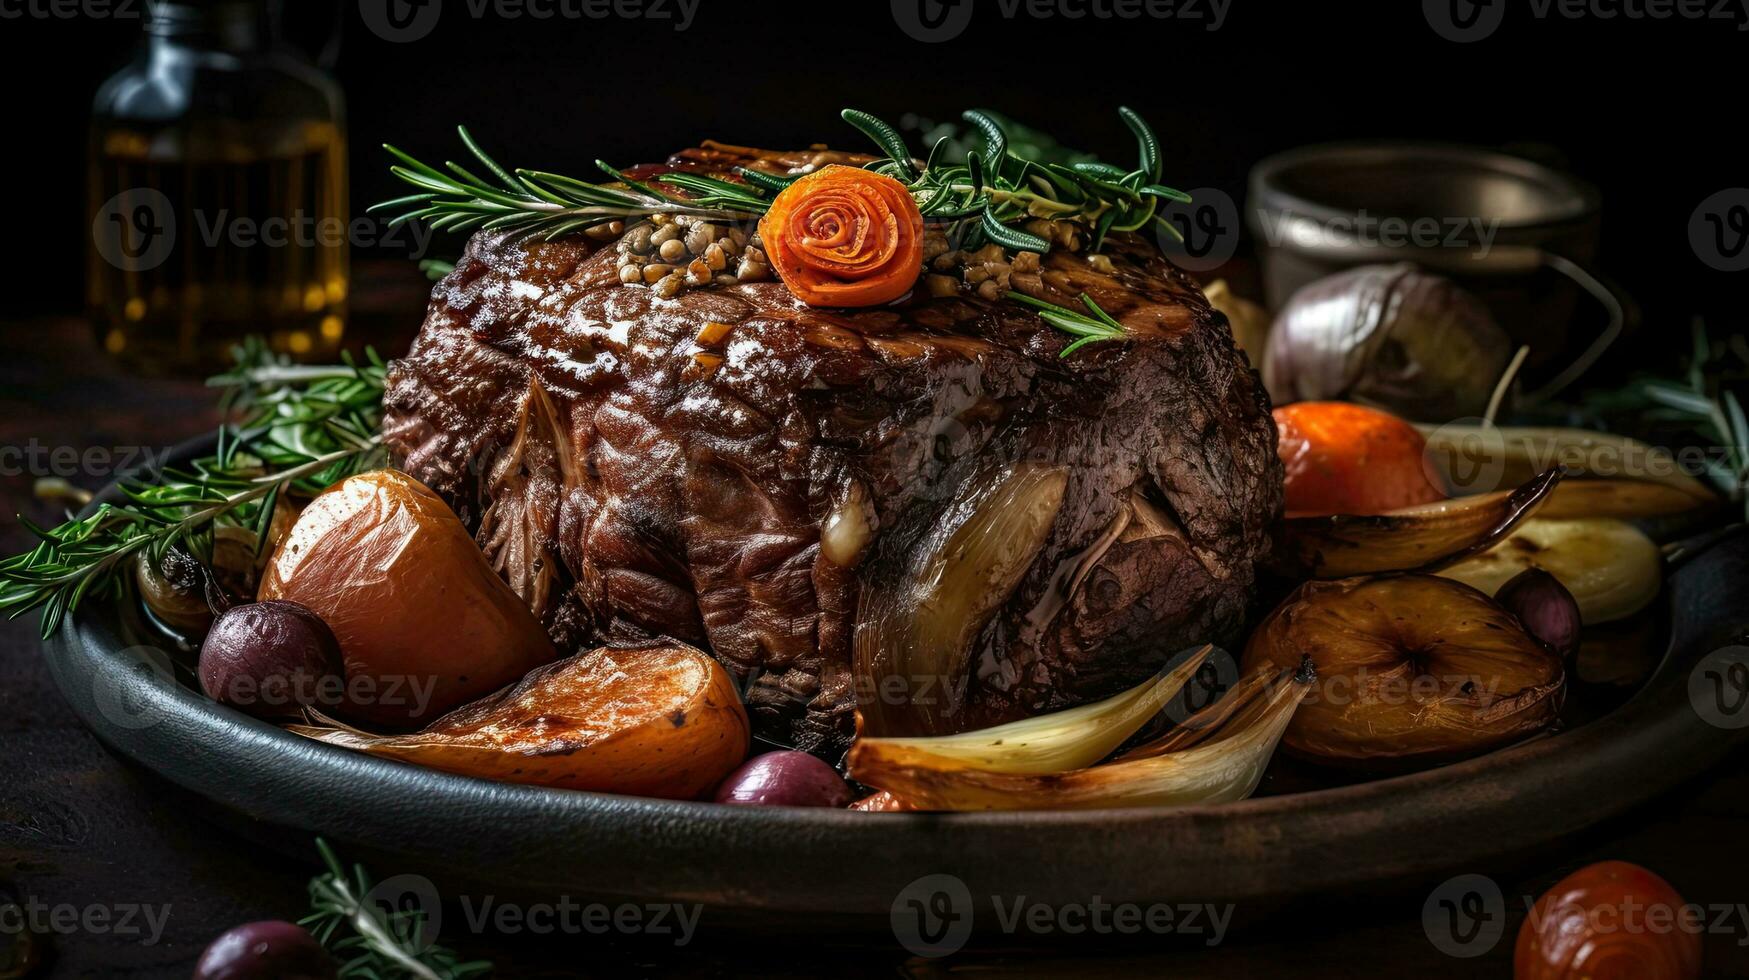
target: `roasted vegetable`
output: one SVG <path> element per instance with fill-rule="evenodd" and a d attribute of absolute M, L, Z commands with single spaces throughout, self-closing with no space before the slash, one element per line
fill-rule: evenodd
<path fill-rule="evenodd" d="M 1308 663 L 1293 671 L 1277 675 L 1251 710 L 1238 712 L 1216 736 L 1195 747 L 1178 752 L 1123 759 L 1102 765 L 1056 773 L 1005 773 L 967 767 L 956 762 L 918 756 L 902 760 L 859 741 L 851 750 L 849 767 L 852 778 L 890 793 L 896 802 L 921 809 L 956 811 L 1109 808 L 1223 803 L 1243 799 L 1255 791 L 1276 745 L 1316 674 Z M 862 809 L 891 810 L 892 805 L 865 800 Z"/>
<path fill-rule="evenodd" d="M 1274 319 L 1264 371 L 1265 384 L 1276 403 L 1310 400 L 1346 400 L 1383 408 L 1409 418 L 1438 422 L 1466 416 L 1481 416 L 1512 354 L 1512 343 L 1481 302 L 1449 280 L 1406 264 L 1361 266 L 1314 282 L 1297 291 Z"/>
<path fill-rule="evenodd" d="M 1282 522 L 1272 560 L 1277 570 L 1293 577 L 1335 578 L 1392 571 L 1429 571 L 1453 564 L 1492 548 L 1541 507 L 1561 478 L 1559 470 L 1550 470 L 1514 491 L 1452 499 L 1377 515 L 1337 515 L 1322 517 L 1289 517 Z"/>
<path fill-rule="evenodd" d="M 1278 453 L 1284 465 L 1285 506 L 1289 517 L 1340 514 L 1372 515 L 1435 502 L 1446 495 L 1429 481 L 1424 462 L 1425 439 L 1414 426 L 1389 413 L 1345 402 L 1302 402 L 1273 409 L 1278 431 Z"/>
<path fill-rule="evenodd" d="M 852 793 L 845 781 L 831 765 L 808 753 L 796 751 L 773 751 L 754 757 L 732 773 L 718 786 L 714 798 L 716 802 L 734 805 L 846 807 L 852 800 Z"/>
<path fill-rule="evenodd" d="M 1282 740 L 1287 751 L 1311 760 L 1345 767 L 1391 769 L 1415 767 L 1469 757 L 1539 732 L 1554 721 L 1564 700 L 1565 676 L 1561 658 L 1529 635 L 1516 619 L 1479 591 L 1450 580 L 1422 574 L 1307 582 L 1270 614 L 1251 636 L 1242 663 L 1242 672 L 1290 668 L 1310 656 L 1322 679 L 1317 694 L 1307 699 Z"/>
<path fill-rule="evenodd" d="M 1511 535 L 1489 550 L 1444 568 L 1438 574 L 1464 582 L 1484 592 L 1494 593 L 1527 568 L 1540 568 L 1552 574 L 1573 595 L 1585 625 L 1625 619 L 1645 608 L 1657 595 L 1661 587 L 1663 560 L 1657 545 L 1636 527 L 1623 521 L 1610 519 L 1544 520 L 1539 516 L 1520 525 Z"/>
<path fill-rule="evenodd" d="M 379 726 L 409 727 L 511 683 L 557 655 L 539 623 L 490 567 L 461 522 L 442 501 L 417 481 L 397 471 L 383 470 L 355 476 L 318 497 L 303 512 L 262 576 L 259 599 L 292 599 L 318 614 L 338 638 L 345 663 L 347 696 L 337 715 Z"/>
<path fill-rule="evenodd" d="M 965 767 L 1005 773 L 1054 773 L 1091 766 L 1107 756 L 1164 708 L 1204 663 L 1213 648 L 1207 645 L 1175 660 L 1175 664 L 1137 687 L 1102 701 L 997 726 L 953 735 L 903 738 L 860 737 L 857 744 L 864 761 L 878 758 L 886 765 L 922 765 L 942 768 Z"/>
<path fill-rule="evenodd" d="M 1582 622 L 1579 607 L 1573 596 L 1556 577 L 1538 568 L 1529 568 L 1512 578 L 1495 593 L 1495 600 L 1522 624 L 1528 633 L 1561 656 L 1565 664 L 1571 665 L 1580 645 Z"/>
<path fill-rule="evenodd" d="M 690 800 L 709 792 L 745 758 L 749 742 L 748 720 L 731 676 L 709 655 L 679 643 L 656 642 L 634 647 L 605 647 L 536 669 L 514 687 L 446 715 L 416 734 L 374 735 L 337 725 L 296 725 L 291 730 L 327 743 L 478 778 L 565 788 Z"/>
<path fill-rule="evenodd" d="M 339 645 L 331 630 L 315 613 L 295 602 L 271 600 L 234 606 L 216 621 L 201 646 L 198 674 L 203 691 L 216 700 L 261 718 L 297 717 L 304 707 L 319 706 L 333 711 L 342 695 L 343 666 Z"/>
<path fill-rule="evenodd" d="M 1013 591 L 1046 539 L 1060 507 L 1068 481 L 1068 469 L 1024 460 L 978 479 L 915 547 L 908 569 L 893 580 L 874 582 L 863 591 L 853 649 L 858 701 L 865 732 L 875 735 L 932 735 L 952 733 L 960 724 L 957 717 L 964 695 L 973 638 Z"/>
<path fill-rule="evenodd" d="M 1705 912 L 1690 906 L 1668 882 L 1643 867 L 1620 861 L 1605 861 L 1586 866 L 1558 882 L 1536 901 L 1521 927 L 1514 951 L 1514 980 L 1694 980 L 1701 976 Z"/>
<path fill-rule="evenodd" d="M 1422 427 L 1427 440 L 1427 463 L 1456 493 L 1471 494 L 1517 485 L 1554 466 L 1564 467 L 1567 477 L 1552 495 L 1540 516 L 1549 518 L 1588 517 L 1641 518 L 1673 514 L 1715 506 L 1720 500 L 1707 486 L 1685 472 L 1677 459 L 1667 450 L 1623 436 L 1580 429 L 1449 424 Z"/>

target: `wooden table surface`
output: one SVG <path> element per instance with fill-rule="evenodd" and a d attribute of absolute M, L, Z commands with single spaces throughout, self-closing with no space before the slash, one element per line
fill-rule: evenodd
<path fill-rule="evenodd" d="M 82 728 L 48 679 L 33 616 L 0 626 L 0 975 L 186 977 L 209 939 L 240 921 L 301 916 L 311 866 L 272 855 L 216 829 L 152 779 L 111 756 Z M 979 950 L 932 961 L 911 957 L 887 936 L 820 942 L 805 937 L 745 939 L 716 936 L 677 950 L 670 942 L 634 937 L 501 935 L 491 928 L 445 935 L 453 946 L 498 963 L 500 976 L 768 975 L 1076 976 L 1091 972 L 1184 977 L 1257 976 L 1279 972 L 1302 977 L 1413 976 L 1420 978 L 1511 976 L 1511 947 L 1527 903 L 1561 875 L 1590 861 L 1614 857 L 1644 864 L 1670 880 L 1692 903 L 1747 908 L 1749 888 L 1742 847 L 1749 838 L 1749 756 L 1743 755 L 1669 798 L 1534 860 L 1532 867 L 1497 877 L 1509 912 L 1504 937 L 1482 956 L 1461 959 L 1441 952 L 1429 939 L 1421 916 L 1429 887 L 1365 901 L 1345 900 L 1261 921 L 1212 947 L 1092 938 L 1037 950 Z M 197 383 L 129 379 L 103 359 L 82 322 L 71 319 L 0 323 L 0 449 L 7 449 L 0 481 L 0 551 L 10 555 L 28 546 L 13 513 L 52 524 L 58 509 L 32 496 L 36 476 L 60 475 L 92 489 L 111 478 L 106 461 L 143 446 L 158 451 L 211 428 L 210 394 Z M 1705 936 L 1708 977 L 1749 976 L 1749 910 Z M 44 928 L 20 935 L 18 911 L 26 909 L 108 913 L 114 927 Z M 119 916 L 136 905 L 162 914 L 162 935 L 151 945 L 120 929 Z M 378 867 L 379 877 L 421 869 Z"/>

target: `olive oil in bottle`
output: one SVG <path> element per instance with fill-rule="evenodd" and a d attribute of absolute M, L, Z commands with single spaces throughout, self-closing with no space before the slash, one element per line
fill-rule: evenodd
<path fill-rule="evenodd" d="M 260 3 L 241 0 L 161 2 L 149 7 L 146 42 L 136 62 L 106 82 L 96 100 L 90 144 L 88 300 L 102 347 L 133 369 L 153 373 L 206 373 L 226 365 L 230 346 L 248 334 L 262 334 L 274 348 L 300 358 L 332 358 L 344 336 L 348 285 L 346 158 L 339 92 L 327 75 L 269 42 L 266 11 Z"/>

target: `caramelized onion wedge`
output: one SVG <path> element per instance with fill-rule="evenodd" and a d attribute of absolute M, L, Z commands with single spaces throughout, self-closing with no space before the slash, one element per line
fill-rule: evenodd
<path fill-rule="evenodd" d="M 1114 760 L 1120 762 L 1160 756 L 1211 743 L 1246 728 L 1268 704 L 1266 695 L 1277 685 L 1286 681 L 1289 676 L 1285 671 L 1274 673 L 1260 669 L 1244 676 L 1223 696 L 1157 737 L 1130 749 Z"/>
<path fill-rule="evenodd" d="M 1661 481 L 1630 479 L 1566 479 L 1556 488 L 1537 516 L 1544 518 L 1603 518 L 1636 519 L 1671 516 L 1714 506 L 1720 501 L 1714 496 L 1699 497 L 1682 488 Z"/>
<path fill-rule="evenodd" d="M 862 738 L 856 743 L 866 764 L 878 759 L 881 766 L 967 767 L 1005 773 L 1049 773 L 1089 767 L 1107 756 L 1165 706 L 1195 673 L 1214 648 L 1205 645 L 1137 687 L 1102 701 L 997 726 L 954 735 L 904 738 Z"/>
<path fill-rule="evenodd" d="M 1569 478 L 1554 494 L 1543 517 L 1575 516 L 1633 518 L 1661 516 L 1716 504 L 1719 498 L 1705 484 L 1685 472 L 1669 451 L 1620 435 L 1573 428 L 1450 425 L 1420 427 L 1427 439 L 1426 458 L 1430 468 L 1443 476 L 1447 485 L 1462 493 L 1525 482 L 1538 473 L 1560 465 Z"/>
<path fill-rule="evenodd" d="M 1457 580 L 1490 595 L 1526 568 L 1540 568 L 1553 576 L 1574 595 L 1584 624 L 1588 625 L 1624 619 L 1642 610 L 1655 599 L 1661 587 L 1663 560 L 1658 546 L 1639 529 L 1624 521 L 1611 519 L 1549 520 L 1540 516 L 1526 522 L 1504 541 L 1486 552 L 1442 569 L 1438 575 Z"/>
<path fill-rule="evenodd" d="M 290 731 L 337 746 L 479 778 L 555 787 L 691 800 L 706 792 L 743 761 L 750 741 L 748 720 L 731 676 L 713 658 L 684 644 L 661 642 L 634 647 L 598 649 L 533 670 L 519 684 L 445 715 L 417 734 L 375 735 L 335 724 L 289 726 Z"/>
<path fill-rule="evenodd" d="M 1282 522 L 1273 561 L 1279 571 L 1292 577 L 1329 579 L 1396 571 L 1433 571 L 1487 550 L 1540 509 L 1561 479 L 1559 468 L 1546 471 L 1515 490 L 1447 500 L 1379 515 L 1343 515 L 1287 518 Z"/>
<path fill-rule="evenodd" d="M 955 731 L 954 718 L 961 706 L 973 638 L 1015 589 L 1050 533 L 1067 486 L 1067 468 L 1025 460 L 975 479 L 970 489 L 906 547 L 907 560 L 901 567 L 884 569 L 861 593 L 854 644 L 855 683 L 864 726 L 873 735 L 940 735 Z"/>
<path fill-rule="evenodd" d="M 851 778 L 882 789 L 898 800 L 924 810 L 957 811 L 1115 808 L 1225 803 L 1243 799 L 1255 791 L 1274 749 L 1315 677 L 1309 667 L 1268 691 L 1260 710 L 1245 717 L 1244 727 L 1182 752 L 1051 774 L 999 773 L 955 766 L 901 765 L 862 753 L 862 742 L 853 746 L 848 759 Z"/>
<path fill-rule="evenodd" d="M 1317 695 L 1307 699 L 1284 737 L 1284 749 L 1300 757 L 1340 767 L 1382 770 L 1413 768 L 1474 756 L 1540 732 L 1556 720 L 1565 696 L 1565 675 L 1561 657 L 1531 637 L 1513 616 L 1480 591 L 1448 579 L 1425 575 L 1390 575 L 1305 583 L 1266 618 L 1250 637 L 1242 664 L 1244 672 L 1285 669 L 1310 656 L 1321 679 Z"/>

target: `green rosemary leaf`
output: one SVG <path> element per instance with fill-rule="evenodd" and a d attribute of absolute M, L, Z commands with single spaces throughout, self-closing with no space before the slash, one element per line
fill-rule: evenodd
<path fill-rule="evenodd" d="M 846 109 L 841 112 L 841 118 L 873 140 L 898 166 L 903 179 L 908 182 L 916 179 L 918 175 L 903 137 L 895 128 L 871 114 L 856 109 Z"/>
<path fill-rule="evenodd" d="M 944 158 L 944 152 L 951 142 L 949 137 L 943 136 L 934 143 L 924 167 L 924 174 L 937 170 Z"/>
<path fill-rule="evenodd" d="M 1189 194 L 1167 186 L 1156 184 L 1150 184 L 1140 188 L 1140 194 L 1160 198 L 1180 203 L 1191 203 L 1193 199 Z"/>
<path fill-rule="evenodd" d="M 595 162 L 596 167 L 611 176 L 616 180 L 656 200 L 669 200 L 670 196 L 649 184 L 629 178 L 622 172 L 598 158 Z"/>
<path fill-rule="evenodd" d="M 1139 168 L 1146 176 L 1149 181 L 1158 181 L 1160 177 L 1162 162 L 1158 139 L 1144 120 L 1135 112 L 1127 107 L 1120 107 L 1117 112 L 1138 140 Z"/>
<path fill-rule="evenodd" d="M 799 176 L 788 176 L 776 175 L 743 167 L 736 167 L 734 172 L 753 185 L 775 193 L 780 192 L 800 178 Z"/>
<path fill-rule="evenodd" d="M 1065 357 L 1094 342 L 1126 340 L 1128 335 L 1124 328 L 1084 292 L 1079 297 L 1091 315 L 1059 306 L 1023 293 L 1011 291 L 1005 295 L 1010 299 L 1035 308 L 1047 323 L 1080 339 L 1066 347 L 1060 356 Z"/>
<path fill-rule="evenodd" d="M 987 207 L 982 216 L 983 231 L 992 242 L 1012 251 L 1031 251 L 1041 253 L 1049 252 L 1050 247 L 1049 241 L 1025 231 L 1002 224 Z"/>
<path fill-rule="evenodd" d="M 679 172 L 670 172 L 654 177 L 656 181 L 681 188 L 692 193 L 694 202 L 715 207 L 729 208 L 763 214 L 769 206 L 770 202 L 745 185 L 738 184 L 702 175 Z"/>
<path fill-rule="evenodd" d="M 501 182 L 504 188 L 512 193 L 521 193 L 522 189 L 517 181 L 506 169 L 501 166 L 477 144 L 465 126 L 458 126 L 457 130 L 459 137 L 468 150 Z"/>
<path fill-rule="evenodd" d="M 1114 208 L 1103 213 L 1096 222 L 1089 244 L 1089 253 L 1099 253 L 1106 237 L 1113 223 L 1117 216 L 1117 212 Z"/>
<path fill-rule="evenodd" d="M 977 129 L 984 142 L 983 154 L 988 160 L 993 161 L 993 169 L 999 173 L 1008 155 L 1007 137 L 1002 127 L 986 113 L 978 110 L 967 110 L 962 113 L 962 119 Z"/>
<path fill-rule="evenodd" d="M 1182 231 L 1174 224 L 1163 216 L 1155 213 L 1152 220 L 1177 241 L 1181 243 L 1185 240 Z"/>

